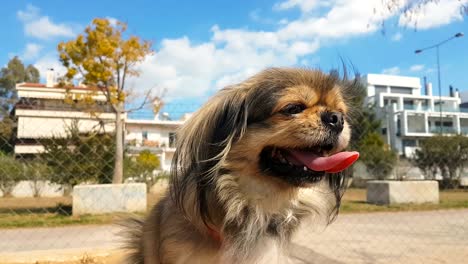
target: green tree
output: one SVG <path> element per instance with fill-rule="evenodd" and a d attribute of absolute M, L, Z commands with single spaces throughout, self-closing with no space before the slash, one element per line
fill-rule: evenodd
<path fill-rule="evenodd" d="M 112 179 L 115 147 L 112 136 L 108 134 L 84 133 L 79 132 L 77 123 L 75 123 L 68 129 L 67 137 L 54 137 L 50 139 L 43 139 L 44 152 L 41 157 L 51 169 L 50 181 L 59 184 L 66 186 L 73 186 L 82 183 L 110 183 Z"/>
<path fill-rule="evenodd" d="M 358 148 L 361 155 L 361 160 L 366 166 L 369 172 L 375 177 L 380 180 L 384 179 L 392 172 L 397 160 L 397 154 L 389 148 L 389 146 L 384 143 L 380 135 L 376 132 L 367 133 L 360 143 Z"/>
<path fill-rule="evenodd" d="M 50 176 L 52 172 L 50 168 L 45 161 L 39 158 L 34 160 L 30 161 L 24 163 L 24 174 L 25 174 L 24 178 L 28 180 L 31 188 L 33 192 L 33 197 L 40 197 L 41 192 L 45 186 L 46 182 L 50 179 Z"/>
<path fill-rule="evenodd" d="M 465 167 L 466 162 L 468 162 L 468 138 L 460 135 L 452 136 L 445 136 L 439 135 L 420 141 L 420 148 L 416 150 L 413 160 L 416 165 L 428 175 L 431 175 L 433 179 L 438 171 L 443 178 L 442 183 L 442 187 L 451 187 L 458 180 L 460 173 Z"/>
<path fill-rule="evenodd" d="M 10 60 L 7 65 L 0 70 L 0 150 L 5 153 L 11 153 L 12 151 L 13 132 L 14 122 L 9 112 L 10 112 L 17 100 L 17 94 L 15 89 L 16 83 L 27 82 L 32 82 L 37 83 L 40 79 L 39 71 L 32 65 L 25 66 L 19 58 L 16 56 Z"/>
<path fill-rule="evenodd" d="M 94 88 L 96 92 L 104 93 L 115 114 L 115 159 L 113 179 L 112 183 L 121 183 L 123 179 L 123 161 L 124 157 L 123 138 L 123 118 L 126 111 L 125 106 L 126 99 L 129 94 L 127 83 L 128 78 L 132 76 L 138 76 L 139 73 L 136 67 L 138 63 L 145 59 L 146 56 L 152 53 L 150 42 L 142 40 L 136 36 L 126 36 L 127 25 L 120 22 L 113 24 L 107 19 L 96 18 L 92 22 L 92 24 L 85 29 L 84 34 L 78 35 L 76 39 L 67 42 L 63 42 L 58 45 L 58 49 L 60 56 L 60 60 L 67 70 L 64 79 L 70 82 L 78 75 L 82 77 L 85 84 Z M 143 104 L 150 100 L 150 90 L 144 99 Z"/>
<path fill-rule="evenodd" d="M 8 62 L 7 66 L 2 68 L 0 71 L 0 96 L 2 99 L 2 106 L 3 114 L 11 110 L 12 106 L 15 102 L 17 97 L 15 87 L 17 83 L 26 82 L 31 82 L 36 83 L 40 81 L 40 77 L 39 72 L 33 65 L 29 65 L 25 67 L 21 60 L 16 56 Z"/>
<path fill-rule="evenodd" d="M 20 180 L 24 180 L 24 169 L 23 165 L 19 162 L 12 156 L 0 154 L 0 189 L 2 192 L 4 197 L 10 196 L 14 188 Z"/>
<path fill-rule="evenodd" d="M 350 125 L 352 129 L 350 148 L 360 152 L 360 160 L 366 165 L 368 172 L 378 179 L 384 179 L 391 173 L 397 161 L 397 154 L 385 143 L 380 135 L 381 129 L 381 123 L 375 113 L 375 108 L 373 105 L 365 103 L 365 99 L 367 95 L 365 86 L 360 80 L 356 80 L 356 95 L 351 99 L 353 99 L 350 116 Z"/>

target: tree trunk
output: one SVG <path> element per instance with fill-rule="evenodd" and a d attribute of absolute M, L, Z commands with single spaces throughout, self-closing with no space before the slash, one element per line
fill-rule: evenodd
<path fill-rule="evenodd" d="M 114 172 L 112 182 L 114 184 L 119 184 L 123 182 L 123 129 L 124 129 L 122 117 L 122 111 L 121 111 L 123 106 L 120 104 L 117 106 L 118 110 L 116 113 L 115 132 L 115 153 Z"/>

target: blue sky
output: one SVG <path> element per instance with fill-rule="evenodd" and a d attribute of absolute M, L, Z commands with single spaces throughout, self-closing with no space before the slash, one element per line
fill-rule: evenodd
<path fill-rule="evenodd" d="M 381 0 L 286 0 L 268 1 L 264 0 L 222 1 L 83 1 L 17 1 L 2 2 L 0 30 L 3 34 L 0 50 L 0 64 L 5 65 L 11 56 L 18 55 L 27 63 L 35 64 L 42 72 L 53 66 L 59 73 L 63 70 L 57 60 L 56 46 L 59 42 L 76 36 L 94 17 L 107 17 L 129 23 L 129 32 L 153 41 L 155 53 L 140 65 L 141 76 L 130 83 L 138 90 L 167 88 L 166 97 L 170 100 L 200 103 L 219 88 L 237 82 L 266 67 L 273 66 L 296 66 L 317 67 L 327 70 L 341 65 L 340 58 L 352 63 L 360 73 L 387 73 L 420 77 L 425 76 L 435 85 L 437 81 L 435 49 L 415 55 L 413 50 L 430 45 L 460 32 L 468 33 L 468 23 L 459 11 L 460 3 L 468 4 L 468 0 L 443 0 L 437 6 L 430 4 L 416 12 L 418 28 L 414 28 L 414 20 L 407 22 L 405 18 L 384 8 Z M 449 42 L 441 48 L 441 69 L 443 93 L 447 95 L 449 83 L 463 91 L 468 91 L 468 35 Z M 380 26 L 385 20 L 385 27 Z"/>

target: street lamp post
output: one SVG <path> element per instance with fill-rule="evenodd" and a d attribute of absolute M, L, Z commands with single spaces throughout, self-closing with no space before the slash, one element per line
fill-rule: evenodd
<path fill-rule="evenodd" d="M 416 54 L 418 54 L 426 50 L 436 48 L 437 66 L 438 85 L 439 95 L 439 102 L 440 122 L 440 133 L 442 134 L 443 130 L 442 119 L 442 108 L 441 87 L 440 66 L 440 64 L 439 47 L 449 41 L 455 38 L 463 37 L 465 35 L 461 32 L 457 33 L 451 37 L 434 45 L 421 49 L 414 50 Z"/>

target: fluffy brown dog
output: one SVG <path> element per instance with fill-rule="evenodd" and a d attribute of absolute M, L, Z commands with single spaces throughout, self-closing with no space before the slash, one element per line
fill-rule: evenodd
<path fill-rule="evenodd" d="M 335 75 L 328 75 L 316 70 L 275 68 L 263 71 L 241 83 L 221 90 L 187 121 L 178 134 L 177 150 L 174 157 L 171 183 L 167 196 L 158 203 L 145 221 L 133 220 L 130 247 L 132 253 L 128 262 L 153 264 L 160 263 L 286 263 L 288 240 L 306 217 L 323 218 L 328 224 L 338 212 L 345 177 L 341 172 L 357 159 L 358 153 L 341 151 L 347 147 L 350 137 L 350 128 L 347 122 L 350 98 L 354 94 L 352 85 L 347 85 Z"/>

